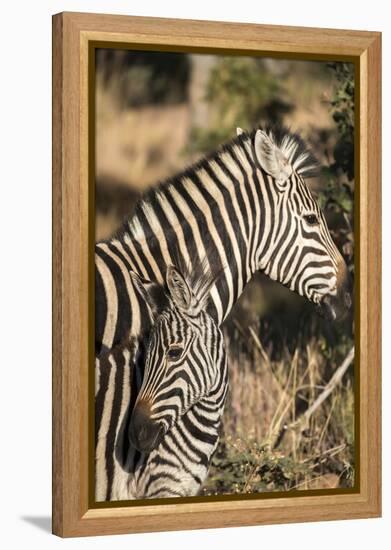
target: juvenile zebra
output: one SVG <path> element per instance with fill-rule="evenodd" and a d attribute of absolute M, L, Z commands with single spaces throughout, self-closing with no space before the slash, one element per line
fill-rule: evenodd
<path fill-rule="evenodd" d="M 137 367 L 135 363 L 136 342 L 133 338 L 126 344 L 118 347 L 107 356 L 107 361 L 101 364 L 100 380 L 107 380 L 97 391 L 96 430 L 97 434 L 96 501 L 187 496 L 196 495 L 207 475 L 212 455 L 217 446 L 222 415 L 228 386 L 227 363 L 222 333 L 206 309 L 210 289 L 215 280 L 209 275 L 197 276 L 169 265 L 166 276 L 169 303 L 158 314 L 149 292 L 144 296 L 155 313 L 155 323 L 151 331 L 146 351 L 142 385 L 139 391 L 124 393 L 124 389 L 138 383 L 133 380 Z M 113 428 L 109 438 L 106 433 L 105 419 L 112 418 L 107 429 Z M 100 438 L 106 442 L 104 455 L 99 453 Z M 132 277 L 138 288 L 143 289 L 141 281 L 134 273 Z M 102 396 L 106 391 L 111 391 L 111 398 Z"/>

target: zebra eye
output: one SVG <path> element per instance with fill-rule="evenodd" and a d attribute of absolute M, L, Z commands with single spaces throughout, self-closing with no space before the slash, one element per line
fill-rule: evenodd
<path fill-rule="evenodd" d="M 167 356 L 170 360 L 174 361 L 178 360 L 181 356 L 183 352 L 183 347 L 176 345 L 171 347 L 170 347 L 167 352 Z"/>
<path fill-rule="evenodd" d="M 306 215 L 304 216 L 304 220 L 310 225 L 317 225 L 318 223 L 318 219 L 316 215 L 312 214 L 308 215 Z"/>

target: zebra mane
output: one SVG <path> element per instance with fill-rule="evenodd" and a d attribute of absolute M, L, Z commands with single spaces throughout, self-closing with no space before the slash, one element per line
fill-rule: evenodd
<path fill-rule="evenodd" d="M 209 259 L 212 256 L 207 254 L 202 260 L 193 260 L 192 263 L 186 262 L 182 255 L 177 250 L 173 257 L 173 267 L 178 269 L 186 281 L 195 296 L 200 302 L 200 308 L 205 308 L 208 302 L 211 288 L 215 283 L 223 272 L 224 267 L 218 257 L 213 258 L 213 269 Z"/>
<path fill-rule="evenodd" d="M 319 163 L 308 149 L 301 137 L 282 126 L 258 127 L 249 132 L 243 131 L 232 139 L 211 152 L 206 154 L 196 162 L 152 187 L 142 194 L 136 204 L 135 210 L 131 218 L 125 221 L 124 225 L 115 236 L 119 237 L 129 231 L 137 239 L 143 232 L 141 220 L 149 218 L 148 213 L 156 207 L 160 210 L 160 203 L 165 200 L 165 193 L 176 186 L 179 181 L 194 177 L 198 171 L 208 166 L 210 162 L 218 159 L 225 153 L 231 153 L 236 154 L 249 146 L 253 146 L 256 132 L 261 129 L 265 132 L 284 155 L 296 173 L 303 177 L 313 177 L 318 173 Z M 146 238 L 150 236 L 144 232 Z"/>

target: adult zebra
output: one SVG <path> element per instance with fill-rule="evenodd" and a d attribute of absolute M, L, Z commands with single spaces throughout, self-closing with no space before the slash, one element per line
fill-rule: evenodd
<path fill-rule="evenodd" d="M 134 214 L 114 238 L 96 244 L 96 350 L 98 354 L 120 343 L 128 334 L 141 335 L 149 327 L 150 319 L 145 302 L 139 298 L 129 275 L 130 270 L 149 281 L 163 284 L 167 266 L 173 264 L 173 254 L 191 266 L 205 256 L 212 272 L 216 261 L 225 266 L 224 274 L 213 287 L 208 311 L 218 324 L 224 320 L 254 273 L 259 270 L 307 298 L 333 319 L 340 315 L 350 302 L 347 284 L 348 277 L 346 264 L 331 238 L 324 216 L 309 190 L 303 178 L 313 170 L 313 160 L 297 136 L 284 133 L 276 137 L 269 131 L 257 129 L 250 133 L 239 131 L 236 138 L 183 172 L 153 188 L 139 201 Z"/>
<path fill-rule="evenodd" d="M 169 302 L 162 312 L 156 313 L 147 348 L 143 381 L 140 390 L 133 388 L 134 362 L 138 342 L 134 338 L 114 348 L 97 367 L 96 408 L 96 469 L 97 473 L 96 500 L 118 500 L 140 498 L 154 498 L 196 495 L 206 476 L 212 455 L 218 443 L 220 423 L 228 386 L 227 363 L 222 333 L 205 309 L 210 288 L 215 280 L 210 273 L 204 272 L 200 276 L 195 272 L 168 266 L 166 279 Z M 157 311 L 151 294 L 144 296 L 152 311 Z M 133 274 L 132 278 L 143 293 L 142 282 Z"/>

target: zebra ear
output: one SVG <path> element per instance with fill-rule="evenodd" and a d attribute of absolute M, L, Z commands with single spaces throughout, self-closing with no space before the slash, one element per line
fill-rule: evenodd
<path fill-rule="evenodd" d="M 130 276 L 137 290 L 149 307 L 152 319 L 155 320 L 160 313 L 168 304 L 168 300 L 165 292 L 163 287 L 157 283 L 152 282 L 148 280 L 143 279 L 142 280 L 140 276 L 133 272 L 130 272 Z"/>
<path fill-rule="evenodd" d="M 238 127 L 236 129 L 236 135 L 239 136 L 243 134 L 244 132 L 244 130 L 242 128 Z"/>
<path fill-rule="evenodd" d="M 256 132 L 254 145 L 257 158 L 263 170 L 272 177 L 277 180 L 277 183 L 282 184 L 289 178 L 292 172 L 292 167 L 288 160 L 280 149 L 275 143 L 271 137 L 267 135 L 264 131 L 259 130 Z"/>
<path fill-rule="evenodd" d="M 183 310 L 189 311 L 192 307 L 193 303 L 193 294 L 188 284 L 183 276 L 179 271 L 179 270 L 172 266 L 168 266 L 166 276 L 166 283 L 172 299 L 175 305 L 179 308 Z"/>

